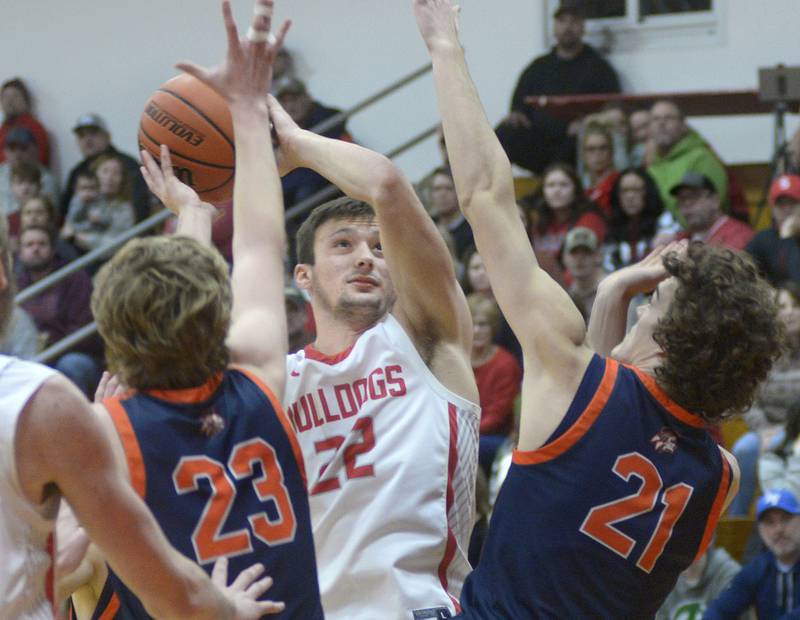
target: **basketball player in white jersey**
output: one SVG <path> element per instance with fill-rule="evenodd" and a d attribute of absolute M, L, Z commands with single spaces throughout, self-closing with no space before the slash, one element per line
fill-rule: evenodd
<path fill-rule="evenodd" d="M 323 605 L 327 617 L 334 620 L 446 618 L 457 612 L 459 591 L 468 571 L 467 548 L 473 520 L 479 413 L 477 390 L 470 364 L 471 318 L 446 246 L 406 178 L 388 158 L 356 145 L 322 137 L 299 128 L 272 97 L 269 108 L 279 142 L 278 164 L 281 174 L 305 166 L 328 178 L 348 196 L 315 208 L 297 234 L 298 264 L 294 273 L 297 284 L 310 294 L 317 330 L 316 342 L 287 358 L 286 409 L 294 424 L 305 459 Z"/>

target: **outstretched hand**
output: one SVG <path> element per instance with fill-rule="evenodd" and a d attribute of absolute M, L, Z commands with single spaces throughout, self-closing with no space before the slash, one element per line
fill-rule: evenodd
<path fill-rule="evenodd" d="M 441 45 L 460 45 L 459 39 L 458 16 L 460 12 L 460 7 L 449 0 L 413 0 L 414 11 L 419 31 L 429 50 Z"/>
<path fill-rule="evenodd" d="M 274 3 L 273 0 L 256 0 L 250 29 L 246 38 L 240 38 L 232 13 L 230 0 L 223 0 L 222 6 L 228 46 L 225 60 L 221 64 L 209 69 L 189 62 L 177 63 L 177 68 L 195 77 L 210 87 L 230 103 L 241 101 L 262 101 L 271 86 L 273 62 L 283 43 L 286 34 L 291 24 L 290 20 L 284 21 L 276 37 L 270 33 Z"/>
<path fill-rule="evenodd" d="M 212 572 L 212 581 L 223 592 L 235 609 L 235 619 L 240 620 L 256 620 L 266 614 L 276 614 L 282 612 L 285 608 L 284 602 L 260 601 L 257 599 L 272 586 L 273 580 L 269 576 L 255 581 L 264 571 L 263 565 L 255 564 L 241 572 L 230 586 L 227 585 L 228 571 L 228 560 L 223 557 L 215 562 Z"/>

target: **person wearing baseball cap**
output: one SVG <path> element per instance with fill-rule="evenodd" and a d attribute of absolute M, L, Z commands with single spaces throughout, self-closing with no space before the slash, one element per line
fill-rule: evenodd
<path fill-rule="evenodd" d="M 587 322 L 589 318 L 600 281 L 608 274 L 601 266 L 602 260 L 596 233 L 590 228 L 579 226 L 569 231 L 565 239 L 562 254 L 562 261 L 570 275 L 572 282 L 568 289 L 569 294 Z"/>
<path fill-rule="evenodd" d="M 501 121 L 496 130 L 499 139 L 511 162 L 536 174 L 541 174 L 550 163 L 556 161 L 574 162 L 576 150 L 575 136 L 578 123 L 571 124 L 551 114 L 548 107 L 539 105 L 542 99 L 552 95 L 574 95 L 622 92 L 616 70 L 596 49 L 584 41 L 588 2 L 584 0 L 561 0 L 553 15 L 552 35 L 556 43 L 549 52 L 534 59 L 522 72 L 513 92 L 509 114 Z"/>
<path fill-rule="evenodd" d="M 759 268 L 773 284 L 778 285 L 787 280 L 800 282 L 800 176 L 792 174 L 784 174 L 775 178 L 770 186 L 769 199 L 772 216 L 772 227 L 758 232 L 748 245 L 746 249 L 753 257 Z"/>
<path fill-rule="evenodd" d="M 677 183 L 672 186 L 669 193 L 676 199 L 678 211 L 685 222 L 684 232 L 678 234 L 677 239 L 690 239 L 738 250 L 744 249 L 755 233 L 750 226 L 723 213 L 721 197 L 717 187 L 710 177 L 700 171 L 690 170 L 685 172 Z"/>
<path fill-rule="evenodd" d="M 710 620 L 737 618 L 749 608 L 754 606 L 758 618 L 774 619 L 800 617 L 800 503 L 795 495 L 788 489 L 774 489 L 766 492 L 757 502 L 756 513 L 758 532 L 767 550 L 745 565 L 724 592 L 711 604 L 702 618 Z"/>
<path fill-rule="evenodd" d="M 150 214 L 150 195 L 140 171 L 140 163 L 137 159 L 116 149 L 112 142 L 111 134 L 104 118 L 97 113 L 91 112 L 79 115 L 74 124 L 72 130 L 76 138 L 77 144 L 83 158 L 79 163 L 70 170 L 64 191 L 59 202 L 59 209 L 62 217 L 66 217 L 70 202 L 74 194 L 78 176 L 89 171 L 95 159 L 105 154 L 116 155 L 123 163 L 133 181 L 133 189 L 132 202 L 138 222 Z"/>

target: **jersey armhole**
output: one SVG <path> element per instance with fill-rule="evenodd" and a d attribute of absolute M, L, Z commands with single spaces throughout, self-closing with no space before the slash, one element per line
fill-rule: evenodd
<path fill-rule="evenodd" d="M 298 443 L 294 429 L 281 404 L 272 391 L 261 378 L 248 369 L 237 365 L 231 365 L 229 368 L 241 373 L 254 383 L 264 394 L 268 399 L 272 406 L 280 423 L 284 430 L 293 452 L 304 484 L 307 488 L 307 479 L 302 452 Z"/>
<path fill-rule="evenodd" d="M 135 491 L 142 499 L 146 499 L 146 472 L 141 448 L 129 417 L 119 398 L 115 397 L 103 401 L 102 406 L 108 414 L 115 428 L 123 448 L 128 466 L 131 483 Z"/>
<path fill-rule="evenodd" d="M 545 444 L 535 450 L 525 451 L 514 450 L 511 461 L 518 465 L 532 465 L 553 460 L 567 451 L 587 433 L 605 407 L 615 386 L 619 365 L 616 360 L 595 356 L 588 368 L 574 399 L 563 420 Z M 602 374 L 598 383 L 595 376 L 602 370 Z M 587 404 L 580 410 L 581 401 L 588 402 Z"/>

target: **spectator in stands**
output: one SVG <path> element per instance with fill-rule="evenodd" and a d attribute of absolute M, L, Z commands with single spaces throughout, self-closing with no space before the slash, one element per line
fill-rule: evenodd
<path fill-rule="evenodd" d="M 547 167 L 543 176 L 542 194 L 534 204 L 531 216 L 531 235 L 535 252 L 540 265 L 558 282 L 565 283 L 564 274 L 559 260 L 562 247 L 567 234 L 573 227 L 580 226 L 592 229 L 601 244 L 605 236 L 605 224 L 599 209 L 585 197 L 581 183 L 574 169 L 569 164 L 555 163 Z"/>
<path fill-rule="evenodd" d="M 784 488 L 790 490 L 796 497 L 800 492 L 800 400 L 796 400 L 787 410 L 785 423 L 780 433 L 766 438 L 762 453 L 758 460 L 758 479 L 760 487 L 763 492 L 775 491 Z"/>
<path fill-rule="evenodd" d="M 431 186 L 431 213 L 437 223 L 444 226 L 450 233 L 452 237 L 456 256 L 463 256 L 466 251 L 474 246 L 474 237 L 470 226 L 460 211 L 452 175 L 449 169 L 443 167 L 437 169 L 433 174 Z"/>
<path fill-rule="evenodd" d="M 271 91 L 275 96 L 289 82 L 296 78 L 294 58 L 287 48 L 281 48 L 277 54 L 273 64 L 273 78 L 271 86 Z"/>
<path fill-rule="evenodd" d="M 729 515 L 745 515 L 749 513 L 751 503 L 755 495 L 757 479 L 757 465 L 760 452 L 776 450 L 784 440 L 783 427 L 788 412 L 793 403 L 800 401 L 800 284 L 790 281 L 781 284 L 776 293 L 786 338 L 782 357 L 775 363 L 767 378 L 759 389 L 752 407 L 744 416 L 750 431 L 740 437 L 733 445 L 732 452 L 739 462 L 741 474 L 739 492 L 729 507 Z"/>
<path fill-rule="evenodd" d="M 58 219 L 55 205 L 48 197 L 41 195 L 29 198 L 22 206 L 20 213 L 20 230 L 33 226 L 56 229 Z M 66 263 L 75 259 L 79 255 L 76 249 L 63 238 L 59 237 L 56 242 L 56 258 Z M 18 237 L 14 241 L 14 251 L 18 251 Z"/>
<path fill-rule="evenodd" d="M 757 617 L 763 619 L 796 618 L 800 605 L 800 505 L 796 497 L 786 489 L 766 492 L 758 501 L 756 513 L 759 534 L 767 550 L 743 567 L 723 593 L 710 604 L 704 616 L 705 620 L 729 620 L 738 617 L 751 607 L 755 608 Z"/>
<path fill-rule="evenodd" d="M 482 258 L 475 248 L 471 248 L 464 255 L 463 262 L 465 270 L 465 275 L 462 288 L 467 295 L 477 294 L 496 303 L 485 266 Z M 494 332 L 493 342 L 508 351 L 517 359 L 518 363 L 522 366 L 522 351 L 519 343 L 505 318 L 501 313 L 498 321 L 498 325 Z"/>
<path fill-rule="evenodd" d="M 652 151 L 650 139 L 650 124 L 651 118 L 649 109 L 638 109 L 631 113 L 628 119 L 629 131 L 629 138 L 628 151 L 630 164 L 637 167 L 647 165 L 650 159 L 650 151 Z"/>
<path fill-rule="evenodd" d="M 314 323 L 310 319 L 310 304 L 307 303 L 300 290 L 294 287 L 285 287 L 285 297 L 289 346 L 289 352 L 293 353 L 298 351 L 313 341 L 315 337 L 314 330 L 310 328 Z"/>
<path fill-rule="evenodd" d="M 16 357 L 25 360 L 34 360 L 40 351 L 40 336 L 33 320 L 27 312 L 15 305 L 6 331 L 0 343 L 0 354 Z"/>
<path fill-rule="evenodd" d="M 792 175 L 781 175 L 772 182 L 769 193 L 769 198 L 772 215 L 772 226 L 757 233 L 746 248 L 767 279 L 774 284 L 787 280 L 800 283 L 800 176 Z"/>
<path fill-rule="evenodd" d="M 33 133 L 25 127 L 12 128 L 5 136 L 5 145 L 3 150 L 5 162 L 0 165 L 0 208 L 7 216 L 17 213 L 21 205 L 12 193 L 11 170 L 18 165 L 24 165 L 29 168 L 35 168 L 39 177 L 37 193 L 41 193 L 55 202 L 58 200 L 58 185 L 54 175 L 37 161 L 36 156 L 37 151 Z M 26 177 L 31 177 L 31 173 L 27 173 Z"/>
<path fill-rule="evenodd" d="M 719 197 L 723 210 L 727 211 L 729 207 L 727 173 L 723 164 L 699 134 L 688 126 L 681 110 L 674 102 L 663 100 L 655 103 L 651 108 L 649 129 L 650 139 L 654 149 L 652 159 L 649 163 L 648 171 L 656 182 L 666 209 L 678 223 L 683 224 L 683 220 L 678 210 L 676 197 L 670 193 L 686 172 L 691 171 L 701 173 L 710 179 Z"/>
<path fill-rule="evenodd" d="M 512 98 L 510 114 L 502 120 L 497 129 L 498 136 L 511 162 L 538 174 L 554 161 L 575 161 L 575 140 L 568 134 L 577 132 L 578 122 L 570 125 L 544 111 L 536 109 L 527 102 L 526 98 L 547 95 L 570 95 L 620 92 L 620 86 L 616 71 L 592 47 L 584 42 L 585 18 L 584 4 L 579 0 L 562 0 L 555 13 L 554 32 L 556 44 L 548 54 L 536 58 L 524 71 L 519 79 Z"/>
<path fill-rule="evenodd" d="M 710 546 L 704 554 L 693 562 L 679 577 L 674 588 L 664 601 L 656 616 L 656 620 L 700 620 L 710 602 L 716 599 L 725 589 L 739 572 L 741 567 L 724 548 Z"/>
<path fill-rule="evenodd" d="M 684 230 L 677 235 L 678 239 L 687 238 L 742 251 L 754 236 L 754 231 L 750 226 L 723 213 L 719 191 L 710 178 L 701 172 L 691 170 L 684 173 L 683 177 L 670 189 L 670 194 L 676 201 L 678 211 L 685 224 Z"/>
<path fill-rule="evenodd" d="M 311 129 L 341 113 L 339 109 L 328 107 L 313 99 L 304 83 L 300 80 L 295 78 L 286 82 L 278 92 L 277 99 L 294 121 L 303 129 Z M 327 185 L 328 181 L 318 174 L 306 168 L 298 168 L 283 177 L 282 184 L 285 204 L 289 207 L 309 197 Z M 324 136 L 339 139 L 352 140 L 346 128 L 346 119 L 343 119 L 320 133 Z"/>
<path fill-rule="evenodd" d="M 135 215 L 131 200 L 131 177 L 120 155 L 105 153 L 93 160 L 91 171 L 97 177 L 97 199 L 85 201 L 86 197 L 91 195 L 87 182 L 89 177 L 83 174 L 84 183 L 83 200 L 77 193 L 70 206 L 63 236 L 70 239 L 79 250 L 86 252 L 108 244 L 135 224 Z"/>
<path fill-rule="evenodd" d="M 414 185 L 415 191 L 426 210 L 429 214 L 433 215 L 431 190 L 434 176 L 441 167 L 449 169 L 449 161 L 444 138 L 444 134 L 441 125 L 437 128 L 436 135 L 437 145 L 441 158 L 441 165 L 433 169 Z"/>
<path fill-rule="evenodd" d="M 563 249 L 563 263 L 571 278 L 571 283 L 567 291 L 575 304 L 588 324 L 589 319 L 599 283 L 609 273 L 602 268 L 602 258 L 596 234 L 591 229 L 583 227 L 574 227 L 566 236 Z"/>
<path fill-rule="evenodd" d="M 19 127 L 29 130 L 35 142 L 34 157 L 37 162 L 44 166 L 49 166 L 50 147 L 47 131 L 37 119 L 32 115 L 32 102 L 30 93 L 24 82 L 19 77 L 5 81 L 0 88 L 0 103 L 4 116 L 3 122 L 0 126 L 0 163 L 4 162 L 7 157 L 4 150 L 8 133 L 13 129 Z"/>
<path fill-rule="evenodd" d="M 499 325 L 501 314 L 497 304 L 491 299 L 476 292 L 468 296 L 467 300 L 473 320 L 473 339 L 471 355 L 471 361 L 479 393 L 481 409 L 479 448 L 479 463 L 488 477 L 491 473 L 491 469 L 497 449 L 506 440 L 514 425 L 513 418 L 514 403 L 521 389 L 522 373 L 520 365 L 511 353 L 492 342 Z"/>
<path fill-rule="evenodd" d="M 652 248 L 651 242 L 656 233 L 658 220 L 663 211 L 663 206 L 658 189 L 653 180 L 643 168 L 629 168 L 622 171 L 612 187 L 610 197 L 611 212 L 604 249 L 604 265 L 607 270 L 613 271 L 637 262 L 646 256 Z"/>
<path fill-rule="evenodd" d="M 91 280 L 86 272 L 78 271 L 24 304 L 22 308 L 30 314 L 43 338 L 44 346 L 50 346 L 92 321 L 90 302 L 92 287 Z M 18 288 L 23 289 L 55 271 L 63 265 L 55 256 L 55 231 L 51 228 L 32 226 L 21 231 L 19 257 L 20 269 L 17 281 Z M 78 344 L 69 352 L 64 354 L 53 363 L 53 367 L 60 371 L 73 381 L 88 396 L 92 395 L 100 376 L 101 345 L 98 338 L 92 336 Z"/>
<path fill-rule="evenodd" d="M 620 173 L 615 168 L 614 156 L 615 152 L 614 139 L 610 126 L 596 122 L 588 124 L 583 128 L 580 150 L 585 171 L 586 170 L 589 183 L 585 191 L 586 196 L 601 209 L 605 217 L 610 216 L 611 209 L 610 202 L 611 190 Z"/>
<path fill-rule="evenodd" d="M 140 165 L 138 161 L 129 155 L 118 151 L 111 141 L 111 135 L 103 118 L 96 114 L 90 113 L 79 116 L 73 129 L 80 151 L 84 158 L 70 171 L 66 185 L 59 204 L 59 211 L 62 218 L 66 217 L 74 194 L 78 175 L 82 172 L 91 169 L 96 159 L 102 155 L 114 155 L 119 158 L 131 179 L 131 199 L 137 222 L 150 215 L 150 195 L 140 171 Z"/>

